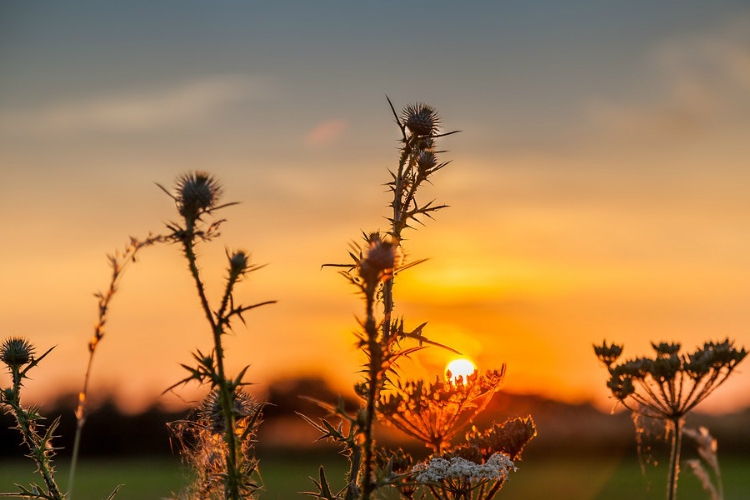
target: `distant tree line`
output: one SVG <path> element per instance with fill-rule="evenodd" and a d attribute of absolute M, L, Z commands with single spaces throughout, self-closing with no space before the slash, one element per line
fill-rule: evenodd
<path fill-rule="evenodd" d="M 526 452 L 529 457 L 579 454 L 590 455 L 632 452 L 635 445 L 632 440 L 633 424 L 627 414 L 607 415 L 589 404 L 568 404 L 532 395 L 517 395 L 499 392 L 484 415 L 485 420 L 503 421 L 508 415 L 533 414 L 540 434 Z M 185 418 L 187 411 L 166 411 L 156 404 L 140 413 L 132 415 L 121 412 L 113 399 L 109 398 L 90 411 L 82 438 L 81 456 L 163 456 L 176 454 L 172 447 L 167 424 Z M 283 419 L 303 425 L 296 413 L 324 416 L 325 412 L 313 400 L 335 401 L 337 394 L 323 379 L 309 377 L 305 378 L 280 380 L 271 384 L 264 398 L 269 402 L 264 411 L 264 419 L 267 424 Z M 719 416 L 702 414 L 695 414 L 686 424 L 691 427 L 706 426 L 717 439 L 720 447 L 720 455 L 745 454 L 750 447 L 750 408 L 741 412 Z M 42 407 L 41 411 L 50 421 L 60 416 L 60 424 L 55 445 L 61 448 L 59 455 L 64 458 L 69 456 L 76 425 L 74 414 L 76 395 L 68 395 Z M 0 414 L 0 459 L 20 458 L 23 454 L 18 431 L 13 428 L 13 419 L 8 415 Z M 400 437 L 395 431 L 390 431 L 384 439 L 399 440 L 398 444 L 419 451 L 416 444 Z M 273 452 L 274 443 L 262 445 L 259 451 Z M 345 399 L 345 404 L 351 407 L 360 404 L 351 397 Z M 310 442 L 310 452 L 315 450 L 314 443 Z M 268 441 L 261 437 L 260 444 Z"/>

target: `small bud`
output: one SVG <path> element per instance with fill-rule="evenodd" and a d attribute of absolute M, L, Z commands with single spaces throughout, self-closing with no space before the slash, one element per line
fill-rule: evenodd
<path fill-rule="evenodd" d="M 248 254 L 241 250 L 235 252 L 231 255 L 229 259 L 230 267 L 230 275 L 235 276 L 240 276 L 246 272 L 248 268 L 249 262 L 249 258 Z"/>
<path fill-rule="evenodd" d="M 27 340 L 17 337 L 12 337 L 5 340 L 0 348 L 0 361 L 1 361 L 11 368 L 17 368 L 26 364 L 32 360 L 34 353 L 34 348 Z"/>

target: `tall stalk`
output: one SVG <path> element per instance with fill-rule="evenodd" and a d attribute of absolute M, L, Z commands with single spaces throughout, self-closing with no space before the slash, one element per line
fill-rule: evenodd
<path fill-rule="evenodd" d="M 179 178 L 174 195 L 162 187 L 175 201 L 185 226 L 173 223 L 167 227 L 173 231 L 169 239 L 180 243 L 198 294 L 200 304 L 211 330 L 213 350 L 208 356 L 198 351 L 194 356 L 198 367 L 183 365 L 191 374 L 171 388 L 192 380 L 208 384 L 216 394 L 216 416 L 210 404 L 208 413 L 211 419 L 218 417 L 222 423 L 218 427 L 223 435 L 222 440 L 225 446 L 222 450 L 206 450 L 224 458 L 223 467 L 216 470 L 202 471 L 201 477 L 206 479 L 205 484 L 199 485 L 197 490 L 201 496 L 211 491 L 212 498 L 220 495 L 216 490 L 216 482 L 223 483 L 222 498 L 232 500 L 247 498 L 258 486 L 248 477 L 256 472 L 256 461 L 249 455 L 252 446 L 242 446 L 252 441 L 251 433 L 259 421 L 262 405 L 251 404 L 241 389 L 245 368 L 234 378 L 228 378 L 225 366 L 225 353 L 222 338 L 231 327 L 231 321 L 236 317 L 244 322 L 243 313 L 256 307 L 276 302 L 269 301 L 247 306 L 235 306 L 233 293 L 236 284 L 248 273 L 260 267 L 250 264 L 248 255 L 241 250 L 228 254 L 228 274 L 223 295 L 218 309 L 212 309 L 198 266 L 195 245 L 201 241 L 208 241 L 218 233 L 218 227 L 224 220 L 218 220 L 207 226 L 203 224 L 202 217 L 231 204 L 217 205 L 221 190 L 217 181 L 210 175 L 202 172 L 187 173 Z M 238 418 L 250 426 L 239 429 Z M 211 447 L 211 438 L 201 442 Z"/>
<path fill-rule="evenodd" d="M 131 237 L 130 241 L 123 252 L 118 251 L 108 257 L 109 264 L 111 269 L 111 276 L 109 284 L 105 292 L 99 292 L 94 295 L 98 300 L 98 318 L 94 328 L 94 333 L 88 344 L 89 355 L 82 389 L 79 393 L 77 407 L 75 412 L 76 418 L 76 429 L 72 453 L 68 484 L 67 499 L 72 500 L 74 483 L 80 451 L 80 443 L 83 430 L 86 420 L 86 407 L 88 400 L 88 390 L 96 349 L 105 334 L 105 327 L 111 301 L 117 292 L 119 283 L 128 264 L 136 261 L 137 254 L 141 249 L 163 241 L 165 237 L 161 235 L 149 236 L 141 241 Z"/>
<path fill-rule="evenodd" d="M 435 139 L 449 134 L 438 134 L 439 117 L 432 107 L 419 103 L 405 107 L 400 117 L 396 112 L 390 100 L 388 101 L 402 136 L 401 141 L 402 145 L 396 170 L 391 172 L 392 180 L 388 185 L 392 194 L 389 241 L 377 233 L 371 234 L 368 241 L 369 247 L 366 256 L 358 261 L 359 279 L 351 280 L 359 285 L 364 293 L 366 306 L 365 337 L 361 342 L 368 358 L 364 396 L 365 402 L 364 421 L 361 425 L 363 454 L 359 488 L 360 500 L 368 500 L 378 486 L 373 479 L 375 448 L 373 429 L 380 394 L 387 380 L 387 372 L 398 357 L 407 353 L 398 347 L 397 341 L 407 336 L 420 337 L 422 326 L 410 333 L 403 331 L 403 322 L 394 322 L 394 278 L 399 264 L 400 246 L 403 232 L 411 222 L 421 223 L 420 217 L 431 217 L 432 213 L 445 207 L 431 202 L 421 206 L 417 203 L 416 195 L 419 188 L 434 173 L 448 164 L 438 162 L 435 149 Z M 375 304 L 382 300 L 383 316 L 379 326 L 375 316 Z"/>
<path fill-rule="evenodd" d="M 682 437 L 684 424 L 684 418 L 678 417 L 669 420 L 672 432 L 670 457 L 668 474 L 667 489 L 667 500 L 676 500 L 677 496 L 677 485 L 680 468 L 679 464 L 680 460 Z"/>

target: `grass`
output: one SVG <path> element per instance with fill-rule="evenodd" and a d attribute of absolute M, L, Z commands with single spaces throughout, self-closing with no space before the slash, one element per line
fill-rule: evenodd
<path fill-rule="evenodd" d="M 660 499 L 664 497 L 665 472 L 662 467 L 657 468 L 649 467 L 644 478 L 637 460 L 602 459 L 546 460 L 537 456 L 533 461 L 519 463 L 519 471 L 512 475 L 499 497 L 508 500 L 535 500 L 544 499 L 567 500 L 641 500 Z M 169 497 L 170 492 L 177 491 L 187 483 L 186 473 L 175 458 L 153 459 L 115 459 L 85 460 L 80 463 L 79 475 L 76 485 L 76 500 L 103 500 L 116 485 L 124 484 L 117 496 L 117 500 L 156 500 Z M 297 492 L 313 489 L 309 476 L 316 476 L 319 464 L 324 463 L 336 487 L 344 474 L 345 461 L 334 457 L 299 459 L 275 456 L 261 459 L 265 490 L 260 496 L 260 500 L 281 500 L 293 498 L 307 498 Z M 750 457 L 734 457 L 722 460 L 726 500 L 745 500 L 750 487 Z M 0 490 L 4 492 L 13 491 L 13 481 L 37 481 L 27 461 L 14 460 L 0 463 Z M 707 496 L 698 482 L 689 471 L 683 470 L 680 480 L 678 499 L 683 500 L 705 500 Z M 61 477 L 66 478 L 67 462 L 60 464 Z M 66 488 L 63 480 L 60 487 Z"/>

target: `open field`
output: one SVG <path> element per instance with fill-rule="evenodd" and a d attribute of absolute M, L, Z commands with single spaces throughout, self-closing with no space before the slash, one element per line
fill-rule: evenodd
<path fill-rule="evenodd" d="M 519 471 L 513 476 L 498 497 L 510 500 L 625 500 L 640 499 L 647 500 L 664 498 L 663 490 L 665 478 L 663 470 L 650 468 L 644 477 L 636 460 L 577 459 L 566 462 L 559 459 L 521 462 Z M 165 498 L 185 484 L 185 476 L 175 459 L 102 459 L 82 462 L 76 489 L 75 500 L 102 500 L 119 483 L 125 484 L 116 498 L 120 500 L 144 500 Z M 262 459 L 261 467 L 266 490 L 259 498 L 273 500 L 305 497 L 297 493 L 313 486 L 306 476 L 316 475 L 318 460 L 292 460 L 274 457 Z M 722 461 L 726 500 L 746 500 L 750 495 L 750 458 L 735 458 Z M 37 480 L 31 473 L 29 462 L 15 460 L 0 462 L 0 488 L 3 492 L 12 491 L 12 482 Z M 707 496 L 689 471 L 684 471 L 678 492 L 679 500 L 706 500 Z M 326 457 L 325 462 L 332 481 L 340 481 L 344 471 L 344 462 L 333 457 Z M 64 488 L 66 482 L 67 465 L 61 462 L 58 475 Z M 647 492 L 649 480 L 651 485 Z"/>

